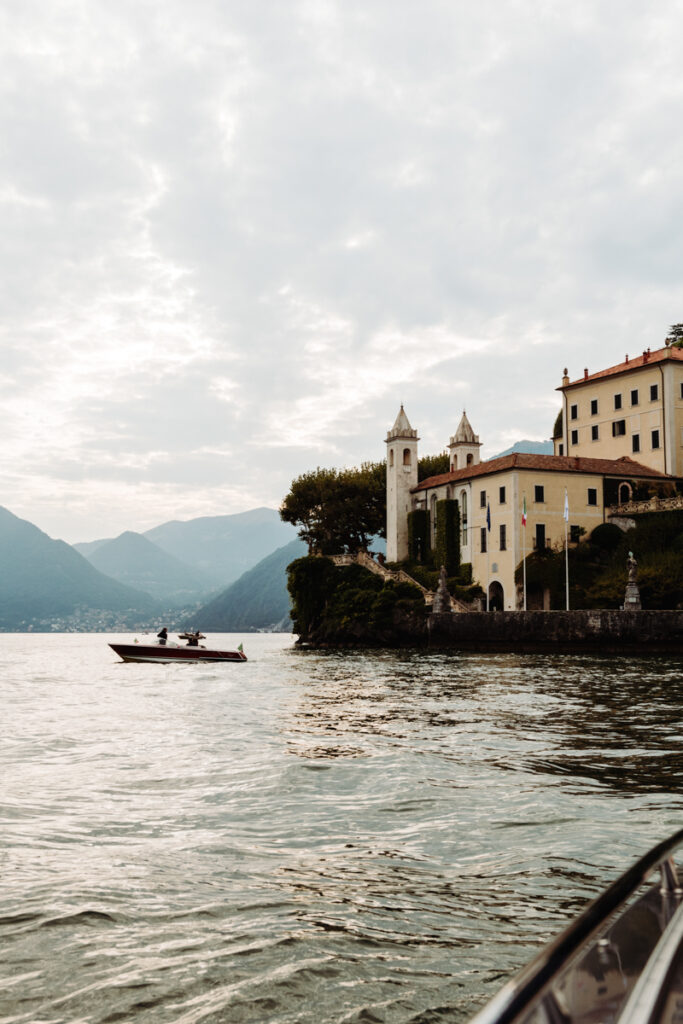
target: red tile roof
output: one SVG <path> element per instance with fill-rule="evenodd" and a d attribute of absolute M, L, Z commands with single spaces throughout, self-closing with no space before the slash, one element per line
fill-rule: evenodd
<path fill-rule="evenodd" d="M 665 347 L 652 352 L 648 352 L 601 371 L 582 377 L 556 389 L 561 391 L 572 387 L 603 378 L 631 371 L 654 363 L 658 363 L 669 360 L 683 362 L 683 348 Z"/>
<path fill-rule="evenodd" d="M 636 462 L 627 456 L 614 460 L 579 457 L 514 453 L 423 480 L 412 491 L 413 493 L 453 482 L 462 481 L 513 469 L 568 473 L 573 472 L 609 476 L 660 478 L 667 480 L 673 478 L 654 469 Z"/>

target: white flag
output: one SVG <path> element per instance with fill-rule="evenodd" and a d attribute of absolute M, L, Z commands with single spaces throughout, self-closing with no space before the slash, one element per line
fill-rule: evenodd
<path fill-rule="evenodd" d="M 569 511 L 568 494 L 565 488 L 565 495 L 564 512 L 563 516 L 564 520 L 568 523 L 569 519 Z"/>

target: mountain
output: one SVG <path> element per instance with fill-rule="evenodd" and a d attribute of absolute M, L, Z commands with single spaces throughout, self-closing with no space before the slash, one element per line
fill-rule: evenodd
<path fill-rule="evenodd" d="M 553 440 L 542 441 L 522 440 L 491 458 L 497 458 L 515 453 L 530 454 L 548 454 L 552 455 L 554 452 Z"/>
<path fill-rule="evenodd" d="M 82 551 L 90 545 L 80 545 L 80 550 L 96 569 L 119 582 L 144 591 L 168 605 L 177 607 L 191 604 L 205 598 L 216 589 L 214 581 L 207 574 L 184 563 L 160 548 L 146 537 L 138 533 L 127 531 L 115 539 L 95 544 L 94 550 Z"/>
<path fill-rule="evenodd" d="M 197 518 L 187 521 L 171 521 L 144 532 L 146 538 L 174 557 L 204 573 L 218 586 L 225 586 L 234 581 L 276 549 L 294 539 L 297 530 L 291 525 L 283 522 L 276 510 L 263 507 L 239 514 Z"/>
<path fill-rule="evenodd" d="M 32 524 L 15 516 L 5 508 L 0 507 L 0 631 L 73 627 L 85 629 L 109 628 L 113 624 L 132 624 L 157 612 L 160 606 L 151 596 L 108 578 L 65 542 L 52 539 Z"/>
<path fill-rule="evenodd" d="M 225 632 L 267 630 L 291 632 L 291 621 L 289 617 L 290 600 L 286 584 L 286 567 L 295 559 L 307 554 L 307 545 L 297 538 L 266 557 L 210 602 L 198 610 L 186 624 L 186 628 L 197 628 L 204 631 Z"/>

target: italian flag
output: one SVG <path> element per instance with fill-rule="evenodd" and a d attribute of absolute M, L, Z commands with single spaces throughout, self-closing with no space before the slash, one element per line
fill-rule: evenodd
<path fill-rule="evenodd" d="M 526 498 L 525 496 L 523 500 L 522 519 L 522 526 L 526 526 L 527 519 L 526 504 Z"/>

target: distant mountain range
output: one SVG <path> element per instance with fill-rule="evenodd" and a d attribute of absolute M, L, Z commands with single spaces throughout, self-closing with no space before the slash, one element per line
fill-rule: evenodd
<path fill-rule="evenodd" d="M 75 628 L 84 630 L 110 628 L 115 624 L 131 627 L 149 619 L 161 611 L 161 604 L 152 597 L 114 580 L 99 571 L 69 545 L 62 541 L 52 539 L 32 524 L 15 516 L 5 508 L 0 507 L 0 631 L 16 631 Z"/>
<path fill-rule="evenodd" d="M 170 521 L 147 531 L 141 536 L 195 574 L 194 578 L 187 577 L 187 588 L 194 591 L 198 579 L 206 581 L 204 596 L 211 590 L 227 586 L 269 554 L 296 537 L 295 527 L 280 520 L 277 510 L 261 507 L 247 512 L 230 515 L 197 518 L 186 521 Z M 101 540 L 74 544 L 75 549 L 97 565 L 95 555 L 112 540 Z M 144 572 L 153 580 L 158 562 L 150 549 L 146 549 Z M 126 559 L 119 571 L 134 575 L 137 571 L 134 558 L 132 563 Z M 124 557 L 133 544 L 121 544 L 119 554 Z M 137 547 L 137 555 L 144 555 L 143 548 Z"/>
<path fill-rule="evenodd" d="M 173 607 L 182 607 L 205 599 L 210 592 L 216 590 L 215 582 L 209 574 L 179 560 L 139 533 L 126 531 L 116 539 L 95 544 L 88 554 L 82 551 L 85 545 L 77 546 L 96 569 L 119 582 L 145 592 Z"/>
<path fill-rule="evenodd" d="M 270 554 L 207 604 L 197 610 L 184 624 L 184 628 L 196 628 L 205 631 L 232 632 L 265 630 L 291 632 L 292 624 L 289 614 L 290 600 L 287 589 L 286 568 L 294 560 L 307 554 L 307 545 L 298 538 Z"/>

